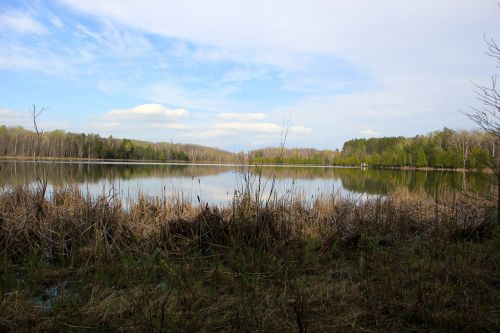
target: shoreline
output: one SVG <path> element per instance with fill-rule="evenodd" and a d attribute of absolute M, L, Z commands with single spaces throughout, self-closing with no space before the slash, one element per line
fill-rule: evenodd
<path fill-rule="evenodd" d="M 288 164 L 284 163 L 278 164 L 264 164 L 248 163 L 228 162 L 206 161 L 194 162 L 174 160 L 169 161 L 149 160 L 115 159 L 77 158 L 43 157 L 39 158 L 24 157 L 0 156 L 0 161 L 11 162 L 22 162 L 65 163 L 106 164 L 119 164 L 150 165 L 154 164 L 163 165 L 174 165 L 213 166 L 242 167 L 270 167 L 325 168 L 347 168 L 381 170 L 423 171 L 454 172 L 469 172 L 476 173 L 479 171 L 474 169 L 456 168 L 417 167 L 405 166 L 373 166 L 335 165 L 307 164 Z M 488 170 L 483 171 L 488 173 Z"/>

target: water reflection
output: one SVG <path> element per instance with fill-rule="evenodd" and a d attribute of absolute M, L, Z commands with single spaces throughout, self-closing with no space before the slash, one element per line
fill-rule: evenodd
<path fill-rule="evenodd" d="M 271 188 L 271 179 L 276 178 L 275 188 L 282 194 L 291 191 L 307 197 L 330 193 L 334 191 L 344 196 L 355 195 L 384 195 L 401 188 L 406 189 L 412 192 L 422 190 L 432 195 L 441 189 L 466 188 L 481 191 L 487 191 L 487 180 L 475 174 L 431 171 L 383 170 L 349 168 L 291 167 L 252 167 L 209 165 L 94 163 L 42 162 L 39 166 L 39 174 L 44 175 L 50 186 L 59 186 L 69 184 L 74 184 L 93 194 L 101 194 L 109 190 L 112 186 L 124 197 L 134 199 L 140 194 L 152 196 L 161 195 L 174 195 L 193 202 L 200 201 L 212 203 L 226 203 L 234 196 L 234 190 L 242 189 L 244 185 L 243 173 L 248 171 L 256 187 L 260 178 L 264 194 Z M 2 161 L 0 165 L 0 186 L 28 184 L 35 180 L 35 163 L 27 161 Z"/>

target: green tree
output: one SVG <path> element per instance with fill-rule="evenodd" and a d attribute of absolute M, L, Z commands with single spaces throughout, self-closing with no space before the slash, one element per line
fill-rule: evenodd
<path fill-rule="evenodd" d="M 420 167 L 427 166 L 427 160 L 425 152 L 423 147 L 421 146 L 419 146 L 416 152 L 415 162 L 415 166 Z"/>

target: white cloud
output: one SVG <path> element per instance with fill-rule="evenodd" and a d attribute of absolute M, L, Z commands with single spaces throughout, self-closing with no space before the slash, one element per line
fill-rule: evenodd
<path fill-rule="evenodd" d="M 193 60 L 213 62 L 216 62 L 226 60 L 233 58 L 232 54 L 227 50 L 212 49 L 200 47 L 199 47 L 194 50 L 194 51 L 191 56 Z"/>
<path fill-rule="evenodd" d="M 312 129 L 309 127 L 307 127 L 299 125 L 297 126 L 291 126 L 290 129 L 290 133 L 297 134 L 304 134 L 311 133 Z"/>
<path fill-rule="evenodd" d="M 186 133 L 181 137 L 191 140 L 203 140 L 222 137 L 225 136 L 230 135 L 231 133 L 223 129 L 212 129 L 210 130 L 194 131 Z"/>
<path fill-rule="evenodd" d="M 166 124 L 158 123 L 154 123 L 156 124 L 151 124 L 152 129 L 153 128 L 160 129 L 164 129 L 181 130 L 189 128 L 186 125 L 177 123 Z"/>
<path fill-rule="evenodd" d="M 267 77 L 268 73 L 266 69 L 261 66 L 247 66 L 245 67 L 231 70 L 225 73 L 221 80 L 222 83 L 227 84 L 236 85 L 240 85 L 248 81 L 256 79 L 262 79 Z"/>
<path fill-rule="evenodd" d="M 232 111 L 237 110 L 241 113 L 258 109 L 262 107 L 262 101 L 257 99 L 243 103 L 231 98 L 230 94 L 234 91 L 231 87 L 227 88 L 225 87 L 217 86 L 217 82 L 211 81 L 206 82 L 204 77 L 200 77 L 198 81 L 194 82 L 187 79 L 182 79 L 167 81 L 156 82 L 147 85 L 140 93 L 141 98 L 177 106 L 205 111 L 210 111 L 219 113 L 224 110 Z"/>
<path fill-rule="evenodd" d="M 223 0 L 215 4 L 203 0 L 184 2 L 149 1 L 145 3 L 131 0 L 113 0 L 104 2 L 99 0 L 63 0 L 76 9 L 152 33 L 184 39 L 201 44 L 221 47 L 223 55 L 228 50 L 258 50 L 262 58 L 272 59 L 276 50 L 283 50 L 283 54 L 298 53 L 308 53 L 354 55 L 368 59 L 376 53 L 389 55 L 404 52 L 410 55 L 416 50 L 433 55 L 438 54 L 435 49 L 425 50 L 423 46 L 429 47 L 429 43 L 446 48 L 445 42 L 451 36 L 463 36 L 462 27 L 466 24 L 483 29 L 496 28 L 493 21 L 484 22 L 484 14 L 495 10 L 495 2 L 471 2 L 467 0 L 423 0 L 409 6 L 405 1 L 382 0 L 375 3 L 369 0 L 350 2 L 317 0 L 303 1 L 245 1 Z M 251 52 L 245 52 L 250 58 L 256 55 Z M 284 56 L 272 60 L 284 61 Z M 165 12 L 170 16 L 165 20 Z"/>
<path fill-rule="evenodd" d="M 104 115 L 103 118 L 109 120 L 130 120 L 149 121 L 147 122 L 156 121 L 164 121 L 168 119 L 173 119 L 188 116 L 188 111 L 184 109 L 171 109 L 167 108 L 161 104 L 152 103 L 150 104 L 144 104 L 128 109 L 114 109 Z"/>
<path fill-rule="evenodd" d="M 361 130 L 372 129 L 384 136 L 396 136 L 405 135 L 410 136 L 427 133 L 447 126 L 453 128 L 466 128 L 472 125 L 467 118 L 458 111 L 474 104 L 474 95 L 469 81 L 445 76 L 434 76 L 427 74 L 412 77 L 396 76 L 390 76 L 381 81 L 379 85 L 355 91 L 317 96 L 309 96 L 297 102 L 277 107 L 262 109 L 266 114 L 275 119 L 292 114 L 294 123 L 298 123 L 314 128 L 313 133 L 307 137 L 308 145 L 319 148 L 341 148 L 343 143 L 347 140 L 359 137 Z"/>
<path fill-rule="evenodd" d="M 266 114 L 262 113 L 221 113 L 217 115 L 220 119 L 224 119 L 235 120 L 244 121 L 261 120 L 267 118 Z"/>
<path fill-rule="evenodd" d="M 23 34 L 33 33 L 36 34 L 43 34 L 47 33 L 47 29 L 40 23 L 33 18 L 29 14 L 17 11 L 11 10 L 0 13 L 0 31 L 11 30 Z"/>
<path fill-rule="evenodd" d="M 231 122 L 230 122 L 228 123 L 224 123 L 214 124 L 214 128 L 218 129 L 234 131 L 242 132 L 265 133 L 278 133 L 282 131 L 282 127 L 278 125 L 271 123 L 266 122 L 256 123 Z"/>
<path fill-rule="evenodd" d="M 169 130 L 179 131 L 185 130 L 189 127 L 176 121 L 186 116 L 190 113 L 184 109 L 170 109 L 161 104 L 152 103 L 150 104 L 144 104 L 128 109 L 114 109 L 106 113 L 100 117 L 100 122 L 92 124 L 91 127 L 111 133 L 119 133 L 126 136 L 136 135 L 142 133 L 147 133 L 151 134 L 152 131 Z"/>
<path fill-rule="evenodd" d="M 64 25 L 60 19 L 56 16 L 52 15 L 50 18 L 50 23 L 51 21 L 52 25 L 59 29 L 63 28 L 64 26 Z"/>
<path fill-rule="evenodd" d="M 292 126 L 288 128 L 273 123 L 265 122 L 252 123 L 236 122 L 229 122 L 227 123 L 219 123 L 214 125 L 215 129 L 231 131 L 238 132 L 245 132 L 265 134 L 277 134 L 286 132 L 288 129 L 290 133 L 298 134 L 302 134 L 309 133 L 312 129 L 302 126 Z"/>
<path fill-rule="evenodd" d="M 239 122 L 229 122 L 227 123 L 216 123 L 209 129 L 203 128 L 193 129 L 181 135 L 184 140 L 191 140 L 228 149 L 234 149 L 238 146 L 243 147 L 256 147 L 260 145 L 272 145 L 280 142 L 280 135 L 284 133 L 283 126 L 267 122 L 253 122 L 249 123 Z M 310 128 L 303 126 L 290 126 L 288 130 L 290 134 L 305 134 L 311 132 Z"/>
<path fill-rule="evenodd" d="M 193 109 L 216 110 L 221 108 L 225 109 L 226 107 L 225 102 L 223 97 L 213 94 L 209 97 L 204 91 L 200 92 L 193 89 L 188 90 L 177 84 L 170 82 L 157 82 L 149 85 L 142 91 L 142 97 L 146 99 L 153 100 L 179 106 L 187 107 Z"/>
<path fill-rule="evenodd" d="M 32 116 L 28 110 L 25 112 L 21 112 L 6 108 L 0 108 L 0 125 L 15 126 L 21 126 L 27 129 L 33 129 L 33 121 Z M 48 121 L 44 119 L 39 119 L 37 123 L 40 130 L 51 130 L 65 128 L 63 129 L 68 129 L 68 124 L 60 121 Z"/>
<path fill-rule="evenodd" d="M 12 120 L 13 119 L 22 119 L 27 117 L 27 114 L 19 112 L 9 109 L 0 109 L 0 118 L 1 120 L 8 119 Z"/>
<path fill-rule="evenodd" d="M 33 124 L 30 114 L 27 109 L 25 112 L 21 112 L 7 108 L 0 108 L 0 125 L 13 126 L 21 126 L 30 129 L 32 128 Z M 43 128 L 40 123 L 40 128 Z"/>
<path fill-rule="evenodd" d="M 363 135 L 370 136 L 379 136 L 382 134 L 371 129 L 367 129 L 366 130 L 362 130 L 359 132 Z"/>

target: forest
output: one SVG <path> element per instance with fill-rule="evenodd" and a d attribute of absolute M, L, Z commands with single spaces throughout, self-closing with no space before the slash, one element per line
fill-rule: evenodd
<path fill-rule="evenodd" d="M 73 133 L 68 133 L 62 130 L 47 131 L 38 136 L 35 132 L 19 127 L 7 127 L 3 124 L 0 128 L 0 156 L 9 157 L 33 157 L 56 158 L 101 159 L 140 160 L 163 161 L 204 162 L 208 161 L 222 163 L 232 161 L 234 157 L 232 153 L 218 149 L 199 145 L 168 143 L 156 143 L 127 139 L 118 139 L 111 136 L 107 138 L 95 134 Z"/>
<path fill-rule="evenodd" d="M 424 135 L 420 135 L 413 137 L 389 137 L 361 139 L 355 139 L 345 142 L 341 150 L 289 149 L 269 148 L 252 151 L 249 156 L 252 162 L 275 163 L 285 163 L 340 165 L 359 165 L 364 162 L 370 166 L 377 167 L 389 166 L 394 167 L 421 167 L 479 169 L 490 165 L 497 149 L 495 142 L 489 135 L 480 131 L 454 130 L 446 128 Z"/>
<path fill-rule="evenodd" d="M 337 162 L 341 164 L 357 164 L 363 162 L 375 166 L 402 166 L 423 167 L 427 166 L 439 168 L 454 168 L 475 169 L 484 166 L 491 165 L 492 158 L 495 154 L 495 141 L 483 132 L 462 130 L 456 131 L 445 128 L 442 130 L 433 132 L 427 135 L 420 135 L 412 138 L 396 137 L 361 139 L 350 140 L 344 144 L 341 157 Z"/>
<path fill-rule="evenodd" d="M 344 143 L 341 150 L 319 150 L 311 148 L 264 148 L 236 154 L 215 148 L 198 145 L 160 142 L 156 143 L 129 139 L 107 138 L 95 134 L 71 133 L 60 130 L 45 132 L 39 136 L 35 132 L 19 127 L 7 127 L 3 124 L 0 128 L 0 156 L 6 157 L 31 158 L 35 157 L 54 158 L 103 159 L 198 162 L 236 163 L 244 160 L 256 164 L 300 164 L 323 165 L 346 165 L 357 166 L 365 163 L 372 167 L 423 167 L 463 169 L 480 169 L 490 165 L 497 149 L 491 136 L 483 131 L 454 130 L 446 128 L 424 135 L 418 135 L 414 137 L 390 137 L 353 139 Z"/>

